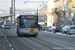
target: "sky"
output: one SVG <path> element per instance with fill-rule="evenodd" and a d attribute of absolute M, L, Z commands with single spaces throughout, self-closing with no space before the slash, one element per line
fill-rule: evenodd
<path fill-rule="evenodd" d="M 24 5 L 24 1 L 27 1 L 25 0 L 15 0 L 15 7 L 19 9 L 22 8 L 22 9 L 25 8 L 39 8 L 40 5 L 44 3 L 38 3 L 40 2 L 36 3 L 32 2 L 26 3 Z M 11 6 L 11 0 L 0 0 L 0 10 L 9 10 Z M 26 0 L 28 1 L 41 1 L 46 2 L 47 0 Z"/>
<path fill-rule="evenodd" d="M 43 3 L 39 3 L 39 2 L 38 3 L 36 2 L 35 4 L 34 2 L 24 3 L 24 1 L 43 1 L 43 2 L 47 2 L 47 0 L 15 0 L 15 7 L 16 9 L 35 8 L 38 9 L 40 7 L 40 5 L 42 5 Z M 0 15 L 2 15 L 2 14 L 9 14 L 9 11 L 11 6 L 11 0 L 0 0 L 0 10 L 6 10 L 6 11 L 0 11 Z M 8 11 L 7 11 L 8 10 Z"/>

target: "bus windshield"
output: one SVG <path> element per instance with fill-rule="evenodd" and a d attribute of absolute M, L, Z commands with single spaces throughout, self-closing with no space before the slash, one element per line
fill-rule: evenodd
<path fill-rule="evenodd" d="M 36 15 L 34 18 L 29 16 L 21 16 L 21 20 L 20 25 L 21 23 L 20 27 L 25 28 L 38 28 L 38 20 Z"/>

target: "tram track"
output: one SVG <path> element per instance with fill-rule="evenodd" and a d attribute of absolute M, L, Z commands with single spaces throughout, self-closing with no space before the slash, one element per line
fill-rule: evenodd
<path fill-rule="evenodd" d="M 8 38 L 9 36 L 16 36 L 17 38 L 15 40 L 17 40 L 24 43 L 25 46 L 25 44 L 29 45 L 32 48 L 32 50 L 41 50 L 41 48 L 44 48 L 45 47 L 45 49 L 44 50 L 71 50 L 71 49 L 61 49 L 64 48 L 65 46 L 72 46 L 72 47 L 75 46 L 73 43 L 68 42 L 68 40 L 66 40 L 67 38 L 65 39 L 63 38 L 63 36 L 61 37 L 58 35 L 58 37 L 56 36 L 54 37 L 54 35 L 51 36 L 49 35 L 48 37 L 47 35 L 43 34 L 40 33 L 35 39 L 34 37 L 17 37 L 17 34 L 14 31 L 8 31 L 8 33 L 10 33 L 10 35 L 8 35 Z M 59 49 L 54 49 L 54 47 L 60 48 Z M 10 40 L 11 38 L 8 39 L 11 41 L 11 40 Z M 58 44 L 61 44 L 61 45 L 58 45 Z M 46 48 L 49 48 L 49 49 L 46 49 Z M 70 40 L 71 40 L 71 37 Z M 14 39 L 12 41 L 13 41 Z M 64 39 L 62 40 L 62 39 Z M 52 42 L 52 41 L 54 41 Z M 59 43 L 57 44 L 57 43 Z M 60 38 L 59 38 L 60 37 Z M 50 41 L 51 40 L 51 41 Z M 73 42 L 73 41 L 72 41 Z M 63 46 L 64 46 L 64 47 Z M 42 50 L 43 50 L 43 49 Z M 75 50 L 75 49 L 74 50 Z"/>
<path fill-rule="evenodd" d="M 36 39 L 37 40 L 30 38 L 26 38 L 28 39 L 40 44 L 51 49 L 52 50 L 53 50 L 51 46 L 50 48 L 50 44 L 49 46 L 47 43 L 42 41 L 41 43 L 41 41 Z"/>
<path fill-rule="evenodd" d="M 55 39 L 67 42 L 67 40 L 70 44 L 71 43 L 75 44 L 74 40 L 75 42 L 75 40 L 72 39 L 75 39 L 75 37 L 71 37 L 62 35 L 53 34 L 49 34 L 43 33 L 39 35 L 43 35 L 40 37 L 53 37 L 51 38 Z M 40 31 L 40 33 L 41 33 L 41 32 Z"/>
<path fill-rule="evenodd" d="M 73 48 L 74 47 L 70 47 L 69 49 L 68 48 L 67 49 L 68 43 L 67 46 L 65 47 L 64 47 L 54 44 L 50 42 L 48 42 L 38 38 L 34 39 L 36 38 L 27 38 L 35 42 L 45 46 L 51 49 L 51 50 L 55 50 L 57 49 L 53 49 L 54 47 L 61 48 L 56 50 L 71 50 L 70 48 L 72 48 L 72 49 L 75 50 L 75 49 L 74 49 Z M 64 44 L 64 43 L 60 43 L 63 44 Z M 46 40 L 47 40 L 47 39 L 46 38 Z M 66 45 L 66 44 L 65 44 L 65 45 Z"/>
<path fill-rule="evenodd" d="M 75 41 L 74 43 L 75 40 L 74 41 L 71 37 L 67 37 L 61 36 L 57 35 L 59 36 L 51 35 L 52 36 L 48 35 L 43 35 L 45 34 L 38 36 L 42 38 L 47 38 L 45 39 L 50 38 L 62 41 L 69 43 L 75 44 Z M 74 46 L 75 46 L 75 45 L 74 44 Z"/>
<path fill-rule="evenodd" d="M 8 32 L 4 34 L 8 36 L 7 37 L 9 41 L 12 45 L 14 49 L 15 50 L 32 50 L 32 48 L 25 43 L 22 43 L 25 41 L 21 40 L 20 39 L 20 38 L 14 34 L 12 34 L 12 32 L 8 30 L 7 30 L 3 32 L 7 32 L 6 31 Z M 8 34 L 7 35 L 7 33 L 8 33 Z"/>
<path fill-rule="evenodd" d="M 51 38 L 58 41 L 60 40 L 60 41 L 63 41 L 69 43 L 75 44 L 75 43 L 73 42 L 74 40 L 69 40 L 69 41 L 66 38 L 65 39 L 64 38 L 61 38 L 61 37 L 59 38 L 59 37 L 52 37 L 52 36 L 49 37 L 50 36 L 40 35 L 40 36 L 38 36 L 37 38 L 41 39 L 40 38 L 44 38 L 50 40 Z M 39 37 L 41 37 L 39 38 Z M 74 46 L 75 46 L 75 45 Z"/>
<path fill-rule="evenodd" d="M 51 49 L 51 50 L 55 50 L 51 48 L 53 47 L 57 47 L 56 46 L 64 48 L 61 46 L 57 45 L 50 42 L 48 42 L 46 41 L 51 39 L 48 39 L 53 36 L 50 36 L 50 37 L 46 35 L 41 35 L 43 36 L 39 35 L 41 36 L 38 35 L 36 38 L 28 37 L 26 38 L 33 41 L 37 43 L 47 47 Z M 57 37 L 56 39 L 58 40 L 62 40 L 62 39 Z M 45 37 L 46 40 L 42 40 L 42 37 L 44 39 Z M 66 40 L 65 42 L 67 42 Z M 62 44 L 64 44 L 63 42 Z M 65 48 L 64 50 L 66 50 Z M 12 30 L 12 32 L 13 32 L 13 31 Z M 54 37 L 53 38 L 54 40 Z M 24 38 L 23 37 L 23 39 L 24 39 Z M 63 40 L 64 42 L 64 39 Z M 68 44 L 67 43 L 67 45 L 68 45 Z M 51 47 L 50 48 L 50 46 L 51 46 Z M 68 48 L 68 50 L 69 50 L 69 49 Z"/>
<path fill-rule="evenodd" d="M 28 38 L 27 36 L 27 40 L 28 39 L 35 42 L 44 46 L 51 49 L 51 50 L 55 50 L 51 48 L 53 47 L 49 47 L 55 44 L 49 45 L 52 43 L 48 44 L 49 43 L 43 40 L 39 39 L 41 37 L 37 38 L 36 36 L 36 39 L 31 37 Z"/>

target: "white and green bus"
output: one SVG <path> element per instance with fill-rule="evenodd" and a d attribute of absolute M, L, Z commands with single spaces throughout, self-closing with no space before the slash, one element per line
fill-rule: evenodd
<path fill-rule="evenodd" d="M 36 37 L 38 34 L 38 16 L 33 14 L 22 14 L 18 16 L 17 19 L 17 34 L 18 36 L 27 35 L 25 36 L 29 35 L 34 36 Z"/>

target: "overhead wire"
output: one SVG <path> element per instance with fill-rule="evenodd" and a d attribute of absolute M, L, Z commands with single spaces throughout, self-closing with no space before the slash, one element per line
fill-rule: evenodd
<path fill-rule="evenodd" d="M 17 8 L 20 8 L 25 4 L 23 3 L 22 5 Z"/>
<path fill-rule="evenodd" d="M 8 6 L 0 5 L 2 7 L 10 7 Z"/>

